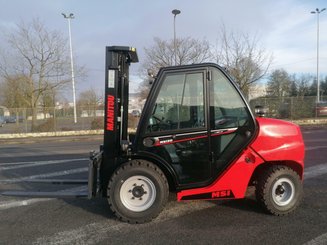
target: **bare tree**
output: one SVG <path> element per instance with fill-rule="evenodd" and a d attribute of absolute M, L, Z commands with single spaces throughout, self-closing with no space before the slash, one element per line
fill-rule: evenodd
<path fill-rule="evenodd" d="M 79 108 L 87 111 L 89 115 L 90 115 L 94 114 L 97 109 L 102 106 L 103 106 L 104 102 L 103 97 L 98 94 L 92 87 L 91 89 L 81 92 L 78 99 L 77 104 Z"/>
<path fill-rule="evenodd" d="M 327 90 L 327 75 L 322 82 L 321 80 L 320 88 L 321 92 L 321 96 L 325 96 L 325 98 L 321 98 L 325 100 L 326 100 Z"/>
<path fill-rule="evenodd" d="M 29 107 L 29 105 L 24 98 L 25 98 L 25 92 L 28 88 L 23 85 L 27 85 L 23 82 L 27 79 L 26 78 L 21 76 L 6 76 L 1 83 L 0 96 L 2 100 L 1 103 L 8 108 L 25 108 Z"/>
<path fill-rule="evenodd" d="M 313 80 L 313 76 L 309 74 L 302 74 L 297 78 L 295 79 L 298 89 L 297 97 L 298 96 L 306 96 L 310 95 L 310 86 Z"/>
<path fill-rule="evenodd" d="M 205 40 L 200 41 L 189 37 L 185 38 L 176 39 L 176 49 L 177 65 L 183 65 L 195 63 L 201 63 L 208 60 L 211 54 L 210 49 L 210 44 Z M 174 40 L 163 40 L 159 38 L 154 38 L 154 45 L 149 48 L 145 48 L 145 52 L 146 56 L 143 66 L 148 69 L 152 69 L 158 71 L 162 67 L 170 66 L 174 65 L 174 59 L 175 55 L 174 46 Z"/>
<path fill-rule="evenodd" d="M 253 85 L 267 74 L 270 65 L 272 61 L 272 55 L 267 53 L 264 49 L 259 47 L 259 41 L 256 36 L 252 37 L 246 33 L 227 31 L 224 25 L 222 25 L 216 47 L 216 62 L 222 66 L 224 66 L 239 85 L 240 88 L 247 97 L 250 90 Z"/>
<path fill-rule="evenodd" d="M 151 70 L 156 74 L 160 68 L 174 65 L 175 55 L 174 44 L 174 40 L 163 40 L 159 38 L 154 38 L 154 44 L 150 47 L 145 49 L 145 59 L 142 65 L 141 69 L 142 74 L 147 74 L 147 70 Z M 177 65 L 184 65 L 196 63 L 201 63 L 209 60 L 211 56 L 210 45 L 208 41 L 204 40 L 199 40 L 188 37 L 189 38 L 181 38 L 176 40 L 176 57 Z M 149 89 L 149 82 L 147 78 L 145 78 L 139 89 L 141 92 L 141 97 L 144 98 L 146 97 Z"/>
<path fill-rule="evenodd" d="M 101 104 L 103 104 L 103 97 L 99 95 L 98 94 L 93 88 L 91 88 L 89 89 L 84 91 L 79 94 L 79 98 L 77 104 L 79 105 L 77 106 L 88 107 L 92 107 L 97 106 Z"/>
<path fill-rule="evenodd" d="M 23 89 L 19 90 L 24 101 L 32 111 L 32 131 L 34 131 L 36 121 L 37 109 L 41 101 L 42 96 L 46 93 L 62 88 L 68 82 L 70 82 L 69 75 L 69 62 L 67 46 L 67 41 L 58 31 L 50 31 L 46 29 L 45 25 L 37 19 L 28 24 L 22 23 L 16 26 L 18 28 L 8 35 L 7 40 L 11 47 L 8 52 L 0 57 L 0 73 L 10 85 L 14 78 L 20 78 L 16 80 Z"/>
<path fill-rule="evenodd" d="M 277 69 L 272 72 L 267 83 L 267 89 L 269 92 L 269 96 L 282 97 L 289 96 L 290 94 L 290 90 L 292 81 L 290 76 L 285 70 L 281 69 Z"/>

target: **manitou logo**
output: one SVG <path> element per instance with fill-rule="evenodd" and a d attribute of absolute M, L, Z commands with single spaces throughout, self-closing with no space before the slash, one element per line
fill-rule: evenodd
<path fill-rule="evenodd" d="M 106 130 L 111 131 L 115 130 L 114 129 L 114 113 L 115 97 L 111 95 L 110 94 L 107 98 L 107 108 L 106 113 L 107 111 L 106 124 Z"/>
<path fill-rule="evenodd" d="M 210 197 L 215 198 L 228 198 L 233 196 L 231 190 L 224 190 L 220 191 L 212 192 L 212 196 Z"/>

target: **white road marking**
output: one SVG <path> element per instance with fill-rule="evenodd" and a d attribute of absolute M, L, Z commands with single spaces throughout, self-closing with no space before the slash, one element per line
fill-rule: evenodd
<path fill-rule="evenodd" d="M 36 175 L 19 178 L 0 180 L 0 183 L 13 183 L 22 182 L 28 180 L 51 177 L 67 175 L 76 173 L 87 172 L 88 168 L 86 166 L 85 168 L 81 168 L 75 169 L 56 172 L 46 174 Z M 311 167 L 305 169 L 304 175 L 304 179 L 308 179 L 316 177 L 325 174 L 327 174 L 327 163 L 323 164 L 322 164 Z M 1 210 L 5 207 L 13 207 L 29 205 L 45 199 L 39 198 L 35 198 L 37 199 L 31 199 L 28 201 L 23 201 L 19 202 L 13 201 L 13 205 L 12 203 L 11 205 L 12 200 L 5 203 L 0 203 L 0 210 Z M 68 191 L 72 189 L 67 189 L 67 191 Z"/>
<path fill-rule="evenodd" d="M 305 150 L 307 151 L 321 149 L 326 149 L 327 147 L 327 146 L 315 146 L 311 147 L 306 147 Z"/>
<path fill-rule="evenodd" d="M 27 180 L 36 179 L 46 178 L 50 177 L 61 176 L 78 173 L 87 172 L 88 172 L 88 167 L 82 167 L 84 168 L 79 168 L 68 170 L 66 170 L 55 172 L 44 174 L 35 175 L 23 177 L 18 178 L 6 179 L 2 179 L 1 178 L 0 183 L 12 183 L 23 182 Z"/>
<path fill-rule="evenodd" d="M 302 134 L 309 134 L 320 133 L 324 133 L 327 131 L 324 129 L 322 130 L 314 130 L 302 131 Z"/>
<path fill-rule="evenodd" d="M 326 245 L 327 243 L 327 233 L 325 233 L 313 239 L 302 245 Z"/>
<path fill-rule="evenodd" d="M 146 226 L 147 224 L 139 226 L 135 226 L 124 223 L 117 223 L 117 221 L 111 220 L 89 224 L 72 230 L 57 233 L 52 236 L 40 237 L 34 244 L 73 244 L 71 243 L 80 244 L 78 243 L 87 244 L 95 244 L 105 240 L 110 232 L 117 231 L 128 228 L 129 229 L 137 229 L 136 227 Z M 183 203 L 176 203 L 171 207 L 165 209 L 157 219 L 152 222 L 152 224 L 161 222 L 185 215 L 186 214 L 217 206 L 214 202 L 196 201 L 191 204 Z M 26 180 L 59 176 L 76 173 L 87 172 L 89 168 L 85 167 L 86 168 L 80 168 L 56 172 L 45 174 L 28 176 L 26 177 L 4 180 L 0 180 L 0 183 L 11 183 L 20 182 Z M 0 202 L 0 210 L 3 210 L 16 207 L 31 205 L 40 202 L 53 200 L 53 198 L 33 198 L 27 200 Z M 304 178 L 307 179 L 313 178 L 327 173 L 327 163 L 307 168 L 305 169 Z M 308 242 L 306 245 L 326 244 L 327 235 L 325 234 Z M 72 191 L 72 189 L 67 189 L 63 191 Z M 83 190 L 85 190 L 86 186 L 82 186 Z M 184 205 L 188 205 L 186 209 Z"/>
<path fill-rule="evenodd" d="M 107 221 L 94 223 L 90 224 L 74 229 L 57 233 L 52 236 L 48 237 L 42 237 L 38 239 L 35 243 L 36 245 L 41 244 L 96 244 L 101 242 L 108 238 L 108 234 L 123 229 L 137 229 L 139 226 L 135 226 L 124 223 L 117 224 L 114 220 L 109 220 Z M 158 218 L 154 220 L 151 224 L 161 222 L 182 216 L 193 212 L 198 211 L 209 208 L 215 207 L 217 205 L 214 202 L 194 201 L 191 206 L 187 203 L 177 203 L 172 206 L 174 207 L 166 208 Z M 327 164 L 322 164 L 316 166 L 307 168 L 305 171 L 305 178 L 308 179 L 327 173 Z M 305 245 L 312 245 L 325 244 L 325 235 L 311 241 L 318 242 L 323 242 L 321 243 L 314 243 L 312 242 Z M 145 226 L 150 225 L 148 224 L 140 225 Z M 184 207 L 188 204 L 187 208 Z"/>
<path fill-rule="evenodd" d="M 318 142 L 326 142 L 327 140 L 326 138 L 317 138 L 313 139 L 309 139 L 305 140 L 306 145 L 307 143 Z"/>
<path fill-rule="evenodd" d="M 74 229 L 57 233 L 52 236 L 46 236 L 38 238 L 34 244 L 36 245 L 43 244 L 97 244 L 106 239 L 112 232 L 124 230 L 135 230 L 144 227 L 149 227 L 157 223 L 163 222 L 171 219 L 185 215 L 208 208 L 217 207 L 217 206 L 214 202 L 198 201 L 194 201 L 191 206 L 189 203 L 175 203 L 173 207 L 167 208 L 161 213 L 159 217 L 150 223 L 146 224 L 136 225 L 132 225 L 113 220 L 108 220 L 106 221 L 93 223 Z M 187 208 L 184 206 L 187 205 Z"/>
<path fill-rule="evenodd" d="M 325 174 L 327 174 L 327 163 L 323 163 L 323 164 L 316 165 L 311 167 L 305 168 L 304 173 L 304 179 L 308 179 L 312 178 Z"/>
<path fill-rule="evenodd" d="M 81 158 L 79 159 L 73 159 L 57 160 L 43 161 L 25 162 L 24 162 L 4 163 L 0 164 L 1 166 L 5 165 L 9 165 L 4 167 L 0 167 L 0 171 L 17 169 L 21 168 L 34 167 L 48 165 L 54 164 L 58 164 L 70 162 L 75 162 L 80 161 L 80 162 L 90 160 L 87 158 Z M 11 165 L 13 165 L 14 166 L 10 166 Z"/>
<path fill-rule="evenodd" d="M 0 210 L 4 210 L 17 207 L 23 206 L 27 206 L 32 204 L 41 202 L 48 201 L 52 200 L 52 198 L 31 198 L 33 199 L 20 200 L 14 201 L 10 201 L 0 202 Z"/>
<path fill-rule="evenodd" d="M 41 202 L 54 200 L 56 198 L 32 198 L 30 199 L 19 200 L 11 201 L 13 200 L 9 201 L 0 202 L 0 211 L 12 208 L 18 207 L 31 205 L 32 204 Z M 87 186 L 78 186 L 80 187 L 75 187 L 54 192 L 60 194 L 61 193 L 79 191 L 85 191 L 87 190 Z"/>

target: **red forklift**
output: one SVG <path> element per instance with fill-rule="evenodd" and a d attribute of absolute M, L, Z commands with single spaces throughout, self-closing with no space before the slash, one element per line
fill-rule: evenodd
<path fill-rule="evenodd" d="M 166 67 L 160 69 L 153 83 L 142 112 L 136 133 L 128 133 L 129 65 L 138 61 L 136 50 L 129 47 L 112 46 L 106 48 L 105 105 L 105 119 L 104 142 L 99 152 L 91 155 L 92 163 L 89 180 L 89 192 L 91 197 L 99 193 L 107 199 L 111 209 L 120 220 L 132 223 L 143 223 L 151 220 L 159 214 L 167 202 L 169 191 L 177 192 L 177 201 L 196 200 L 235 199 L 244 198 L 248 186 L 255 186 L 257 199 L 267 212 L 280 216 L 288 214 L 297 208 L 303 195 L 304 145 L 300 128 L 289 122 L 254 116 L 249 106 L 235 83 L 222 67 L 211 63 Z"/>
<path fill-rule="evenodd" d="M 129 65 L 139 61 L 135 48 L 116 46 L 106 47 L 104 140 L 99 152 L 91 152 L 88 185 L 88 197 L 92 198 L 98 195 L 107 198 L 111 210 L 120 220 L 130 223 L 142 223 L 150 221 L 160 214 L 166 203 L 170 192 L 176 192 L 178 201 L 197 200 L 220 200 L 244 198 L 248 187 L 255 186 L 255 193 L 257 200 L 268 213 L 279 216 L 289 214 L 297 208 L 303 195 L 304 145 L 300 128 L 289 122 L 261 117 L 255 117 L 238 87 L 223 68 L 213 63 L 196 64 L 161 68 L 154 80 L 142 112 L 136 133 L 128 133 L 129 75 Z"/>

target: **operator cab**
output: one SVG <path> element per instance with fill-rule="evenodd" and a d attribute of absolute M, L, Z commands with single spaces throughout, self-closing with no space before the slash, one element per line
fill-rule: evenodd
<path fill-rule="evenodd" d="M 164 166 L 173 178 L 177 189 L 183 189 L 206 186 L 218 177 L 249 144 L 255 135 L 256 129 L 255 119 L 241 93 L 223 69 L 216 64 L 204 64 L 162 68 L 153 84 L 142 114 L 133 146 L 135 157 L 150 159 L 160 166 Z"/>

